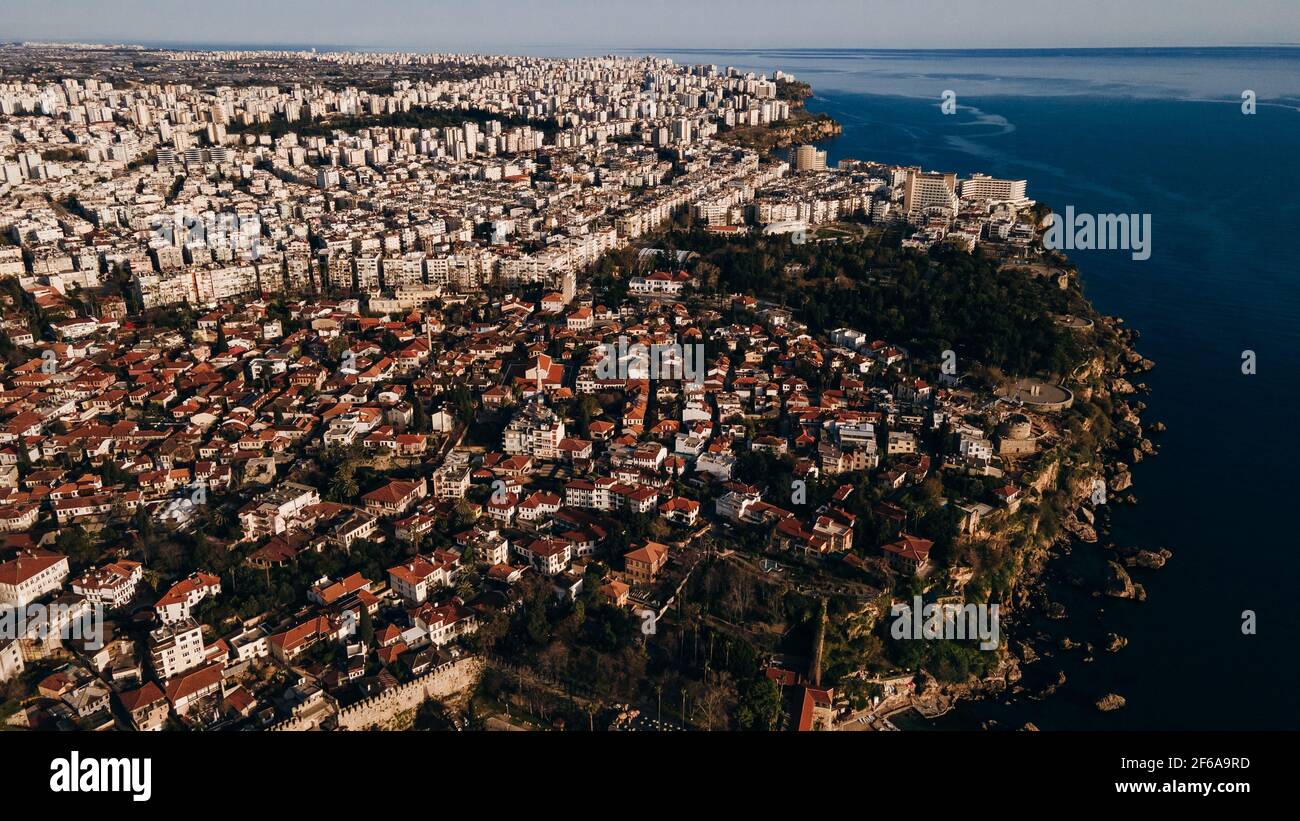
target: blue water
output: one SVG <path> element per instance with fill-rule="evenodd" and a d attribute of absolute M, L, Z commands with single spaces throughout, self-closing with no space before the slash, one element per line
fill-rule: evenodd
<path fill-rule="evenodd" d="M 1162 453 L 1134 469 L 1137 506 L 1114 509 L 1111 537 L 1119 544 L 1171 548 L 1176 555 L 1164 570 L 1133 573 L 1149 592 L 1145 603 L 1098 600 L 1060 584 L 1054 595 L 1072 614 L 1065 623 L 1052 623 L 1054 634 L 1095 641 L 1110 630 L 1130 638 L 1129 647 L 1085 664 L 1077 650 L 1039 663 L 1041 670 L 1064 669 L 1069 680 L 1048 699 L 968 704 L 936 723 L 940 727 L 976 726 L 991 718 L 1005 728 L 1031 721 L 1043 729 L 1138 728 L 1300 728 L 1299 664 L 1294 639 L 1300 632 L 1294 589 L 1300 568 L 1293 520 L 1296 448 L 1289 419 L 1299 403 L 1300 265 L 1298 258 L 1300 159 L 1300 49 L 1222 49 L 952 52 L 811 51 L 662 52 L 681 61 L 792 72 L 816 89 L 808 108 L 829 113 L 844 124 L 844 135 L 824 144 L 832 162 L 847 157 L 1028 179 L 1030 197 L 1085 213 L 1135 212 L 1152 214 L 1152 255 L 1142 262 L 1115 251 L 1072 251 L 1087 294 L 1101 312 L 1121 316 L 1142 334 L 1137 348 L 1159 364 L 1143 378 L 1152 388 L 1145 422 L 1164 421 L 1170 430 L 1156 439 Z M 1060 567 L 1096 571 L 1102 547 L 1081 546 Z M 1127 708 L 1103 716 L 1091 704 L 1112 690 L 1126 696 Z M 939 97 L 949 88 L 957 94 L 959 112 L 943 116 Z M 1243 115 L 1240 94 L 1247 88 L 1258 94 L 1257 114 Z M 1258 374 L 1242 375 L 1242 351 L 1258 355 Z M 1242 635 L 1242 612 L 1255 611 L 1258 634 Z"/>

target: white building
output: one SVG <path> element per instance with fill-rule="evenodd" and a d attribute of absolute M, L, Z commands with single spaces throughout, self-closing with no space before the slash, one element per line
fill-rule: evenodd
<path fill-rule="evenodd" d="M 72 592 L 85 597 L 91 604 L 102 604 L 111 608 L 122 607 L 132 599 L 143 574 L 143 566 L 137 562 L 121 560 L 87 572 L 72 582 Z"/>
<path fill-rule="evenodd" d="M 24 668 L 24 661 L 18 639 L 0 639 L 0 682 L 5 682 L 22 672 Z"/>
<path fill-rule="evenodd" d="M 986 439 L 962 435 L 959 442 L 959 451 L 963 457 L 969 461 L 989 461 L 993 456 L 992 443 Z"/>
<path fill-rule="evenodd" d="M 160 679 L 167 680 L 182 672 L 202 665 L 205 660 L 205 651 L 201 627 L 193 618 L 187 618 L 180 621 L 159 627 L 150 632 L 149 639 L 151 666 Z"/>
<path fill-rule="evenodd" d="M 250 539 L 282 533 L 286 530 L 290 522 L 303 508 L 320 503 L 320 496 L 314 487 L 290 482 L 286 482 L 259 496 L 239 513 L 245 539 Z"/>
<path fill-rule="evenodd" d="M 506 428 L 503 435 L 503 449 L 509 455 L 526 454 L 538 459 L 555 459 L 559 457 L 559 444 L 565 437 L 565 424 L 551 409 L 539 403 L 534 402 L 523 407 Z"/>
<path fill-rule="evenodd" d="M 904 206 L 909 216 L 915 217 L 930 209 L 936 208 L 955 213 L 957 209 L 956 182 L 956 175 L 952 173 L 927 173 L 914 168 L 908 170 L 904 190 Z"/>
<path fill-rule="evenodd" d="M 1023 179 L 1019 180 L 999 179 L 976 173 L 970 178 L 960 182 L 959 188 L 961 200 L 987 200 L 1001 202 L 1009 202 L 1019 205 L 1029 202 L 1026 196 L 1027 181 Z"/>
<path fill-rule="evenodd" d="M 209 595 L 218 595 L 221 591 L 221 582 L 220 577 L 201 572 L 196 572 L 189 577 L 173 585 L 155 604 L 156 615 L 163 624 L 175 623 L 189 618 L 191 608 Z"/>
<path fill-rule="evenodd" d="M 448 563 L 434 562 L 422 556 L 417 556 L 412 559 L 388 570 L 390 583 L 393 590 L 407 602 L 413 604 L 420 604 L 427 600 L 430 592 L 451 583 L 451 567 Z"/>
<path fill-rule="evenodd" d="M 67 556 L 46 551 L 21 551 L 14 559 L 0 564 L 0 605 L 22 607 L 48 593 L 60 590 L 69 573 Z"/>

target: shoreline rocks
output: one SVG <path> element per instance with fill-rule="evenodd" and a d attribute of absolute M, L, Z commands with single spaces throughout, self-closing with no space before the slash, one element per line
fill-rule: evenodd
<path fill-rule="evenodd" d="M 1098 539 L 1098 535 L 1095 529 L 1091 524 L 1085 523 L 1072 515 L 1063 521 L 1062 526 L 1069 533 L 1085 543 L 1096 543 Z"/>
<path fill-rule="evenodd" d="M 1096 701 L 1096 708 L 1102 712 L 1111 712 L 1122 708 L 1126 705 L 1126 701 L 1123 696 L 1115 693 L 1108 693 Z"/>
<path fill-rule="evenodd" d="M 1159 569 L 1164 567 L 1167 561 L 1166 557 L 1159 553 L 1143 549 L 1139 549 L 1133 555 L 1126 557 L 1125 561 L 1128 566 L 1133 567 L 1139 567 L 1147 569 Z"/>
<path fill-rule="evenodd" d="M 1101 357 L 1094 358 L 1086 372 L 1076 373 L 1076 395 L 1081 395 L 1088 381 L 1095 379 L 1100 386 L 1094 393 L 1111 401 L 1112 434 L 1097 445 L 1098 471 L 1073 481 L 1068 490 L 1070 497 L 1057 534 L 1016 579 L 1010 598 L 1049 621 L 1063 621 L 1070 618 L 1063 603 L 1051 600 L 1044 566 L 1049 557 L 1067 555 L 1076 541 L 1116 550 L 1116 555 L 1107 558 L 1104 583 L 1095 588 L 1095 577 L 1085 580 L 1064 566 L 1051 574 L 1054 583 L 1089 588 L 1094 599 L 1114 598 L 1145 602 L 1147 591 L 1129 575 L 1127 568 L 1161 569 L 1173 555 L 1167 548 L 1121 547 L 1109 539 L 1110 516 L 1125 504 L 1137 504 L 1131 467 L 1160 452 L 1145 430 L 1140 416 L 1148 406 L 1137 396 L 1150 390 L 1132 375 L 1153 368 L 1155 363 L 1138 355 L 1131 347 L 1138 334 L 1123 327 L 1120 318 L 1102 318 L 1119 336 L 1127 361 L 1108 368 Z M 1017 666 L 1038 663 L 1037 671 L 1050 676 L 1044 684 L 1006 686 L 1000 691 L 1021 694 L 1033 701 L 1042 701 L 1055 693 L 1066 683 L 1065 671 L 1056 669 L 1067 655 L 1091 663 L 1100 652 L 1117 653 L 1129 644 L 1128 638 L 1110 631 L 1094 643 L 1063 636 L 1049 637 L 1040 631 L 1032 640 L 1025 638 L 1007 644 L 1007 662 Z M 1127 705 L 1124 696 L 1108 692 L 1094 703 L 1100 712 L 1113 712 Z M 992 692 L 986 685 L 959 695 L 986 697 Z M 1094 479 L 1104 480 L 1106 491 L 1099 499 L 1095 492 Z M 1168 429 L 1164 422 L 1151 424 L 1149 434 L 1163 433 Z M 1096 620 L 1101 621 L 1104 608 L 1096 608 Z"/>
<path fill-rule="evenodd" d="M 1124 470 L 1117 470 L 1116 474 L 1110 479 L 1110 489 L 1112 493 L 1118 493 L 1128 489 L 1132 486 L 1132 477 L 1126 466 Z"/>
<path fill-rule="evenodd" d="M 1138 599 L 1138 588 L 1122 565 L 1114 561 L 1107 561 L 1107 576 L 1103 592 L 1112 598 L 1129 599 Z"/>

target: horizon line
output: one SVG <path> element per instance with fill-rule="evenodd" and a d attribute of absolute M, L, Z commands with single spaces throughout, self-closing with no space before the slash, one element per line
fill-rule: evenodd
<path fill-rule="evenodd" d="M 0 40 L 0 47 L 80 45 L 136 47 L 164 51 L 222 50 L 257 51 L 290 51 L 313 50 L 326 53 L 357 52 L 426 54 L 439 53 L 514 56 L 513 52 L 496 48 L 543 49 L 548 48 L 598 50 L 595 46 L 572 43 L 517 44 L 492 48 L 488 50 L 449 51 L 445 49 L 354 44 L 350 45 L 276 42 L 197 41 L 175 40 L 104 40 L 77 38 L 39 38 Z M 1064 51 L 1154 51 L 1300 48 L 1300 42 L 1268 43 L 1148 45 L 920 47 L 773 46 L 741 47 L 667 46 L 612 46 L 602 53 L 627 52 L 734 53 L 738 54 L 779 51 L 784 52 L 840 52 L 847 53 L 880 52 L 911 53 L 920 52 L 943 53 Z"/>

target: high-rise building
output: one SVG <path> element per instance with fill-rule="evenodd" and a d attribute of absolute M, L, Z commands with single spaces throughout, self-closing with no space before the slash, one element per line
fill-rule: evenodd
<path fill-rule="evenodd" d="M 959 189 L 961 199 L 977 199 L 1020 203 L 1027 201 L 1026 194 L 1027 180 L 996 179 L 983 174 L 974 174 L 971 178 L 961 181 Z"/>
<path fill-rule="evenodd" d="M 795 171 L 823 171 L 827 169 L 827 152 L 823 150 L 818 150 L 814 145 L 806 144 L 791 150 L 791 160 Z"/>
<path fill-rule="evenodd" d="M 955 212 L 957 207 L 956 186 L 956 173 L 923 172 L 916 168 L 908 169 L 904 192 L 904 207 L 909 216 L 915 216 L 929 208 L 940 207 Z"/>

